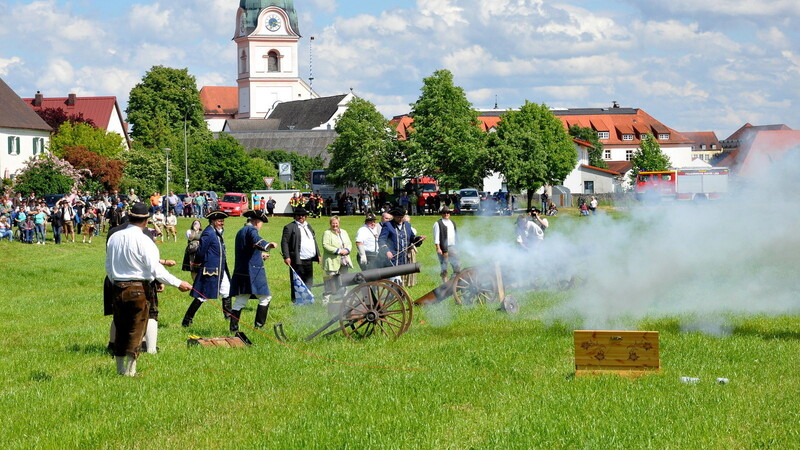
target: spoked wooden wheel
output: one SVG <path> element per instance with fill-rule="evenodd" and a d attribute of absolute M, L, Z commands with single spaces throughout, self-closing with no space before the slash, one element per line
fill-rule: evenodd
<path fill-rule="evenodd" d="M 469 268 L 461 271 L 456 277 L 454 281 L 454 288 L 453 293 L 454 299 L 457 304 L 466 305 L 482 304 L 498 301 L 498 296 L 496 282 L 490 274 L 481 274 L 473 268 Z"/>
<path fill-rule="evenodd" d="M 407 331 L 411 323 L 413 311 L 411 300 L 405 290 L 396 283 L 386 280 L 379 280 L 361 284 L 353 288 L 344 298 L 339 321 L 342 332 L 351 339 L 359 339 L 375 335 L 390 339 L 395 339 Z"/>

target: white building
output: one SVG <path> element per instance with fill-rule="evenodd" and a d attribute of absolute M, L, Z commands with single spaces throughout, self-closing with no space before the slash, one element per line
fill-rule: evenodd
<path fill-rule="evenodd" d="M 0 81 L 0 175 L 4 178 L 12 178 L 19 169 L 23 168 L 25 162 L 34 156 L 44 153 L 49 146 L 51 127 L 34 112 L 1 78 Z"/>

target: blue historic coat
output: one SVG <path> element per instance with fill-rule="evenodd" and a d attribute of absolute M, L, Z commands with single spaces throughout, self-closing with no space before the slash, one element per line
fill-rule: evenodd
<path fill-rule="evenodd" d="M 269 243 L 259 235 L 258 230 L 253 226 L 247 223 L 237 234 L 235 240 L 235 264 L 231 284 L 231 296 L 243 294 L 262 295 L 271 295 L 267 280 L 261 252 L 268 250 Z"/>
<path fill-rule="evenodd" d="M 230 278 L 230 274 L 227 265 L 225 244 L 221 232 L 217 232 L 210 224 L 203 231 L 200 237 L 200 244 L 197 251 L 195 262 L 200 264 L 200 268 L 189 296 L 204 299 L 215 299 L 219 297 L 220 286 L 223 278 L 222 275 L 225 274 Z"/>
<path fill-rule="evenodd" d="M 382 225 L 382 229 L 379 238 L 379 254 L 384 261 L 384 266 L 394 266 L 406 264 L 408 261 L 407 257 L 410 245 L 419 245 L 417 238 L 413 232 L 409 223 L 402 221 L 399 225 L 393 220 Z M 394 255 L 390 261 L 386 257 L 386 252 L 390 251 Z"/>

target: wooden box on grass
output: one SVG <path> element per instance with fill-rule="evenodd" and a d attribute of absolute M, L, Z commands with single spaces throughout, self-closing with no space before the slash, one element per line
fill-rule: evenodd
<path fill-rule="evenodd" d="M 598 330 L 574 330 L 575 359 L 576 375 L 604 373 L 615 373 L 635 376 L 660 371 L 659 342 L 659 333 L 655 331 L 620 331 Z"/>
<path fill-rule="evenodd" d="M 238 348 L 247 346 L 245 342 L 238 337 L 229 337 L 207 338 L 201 338 L 189 338 L 187 342 L 189 346 L 197 345 L 207 347 L 219 347 Z"/>

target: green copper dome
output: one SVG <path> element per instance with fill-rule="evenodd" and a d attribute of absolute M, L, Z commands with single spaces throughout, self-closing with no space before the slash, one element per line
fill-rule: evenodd
<path fill-rule="evenodd" d="M 284 10 L 288 15 L 291 28 L 299 35 L 300 33 L 298 23 L 297 14 L 292 0 L 240 0 L 240 8 L 244 9 L 246 13 L 246 23 L 247 31 L 249 32 L 256 28 L 259 14 L 265 9 L 271 6 L 275 6 Z"/>

